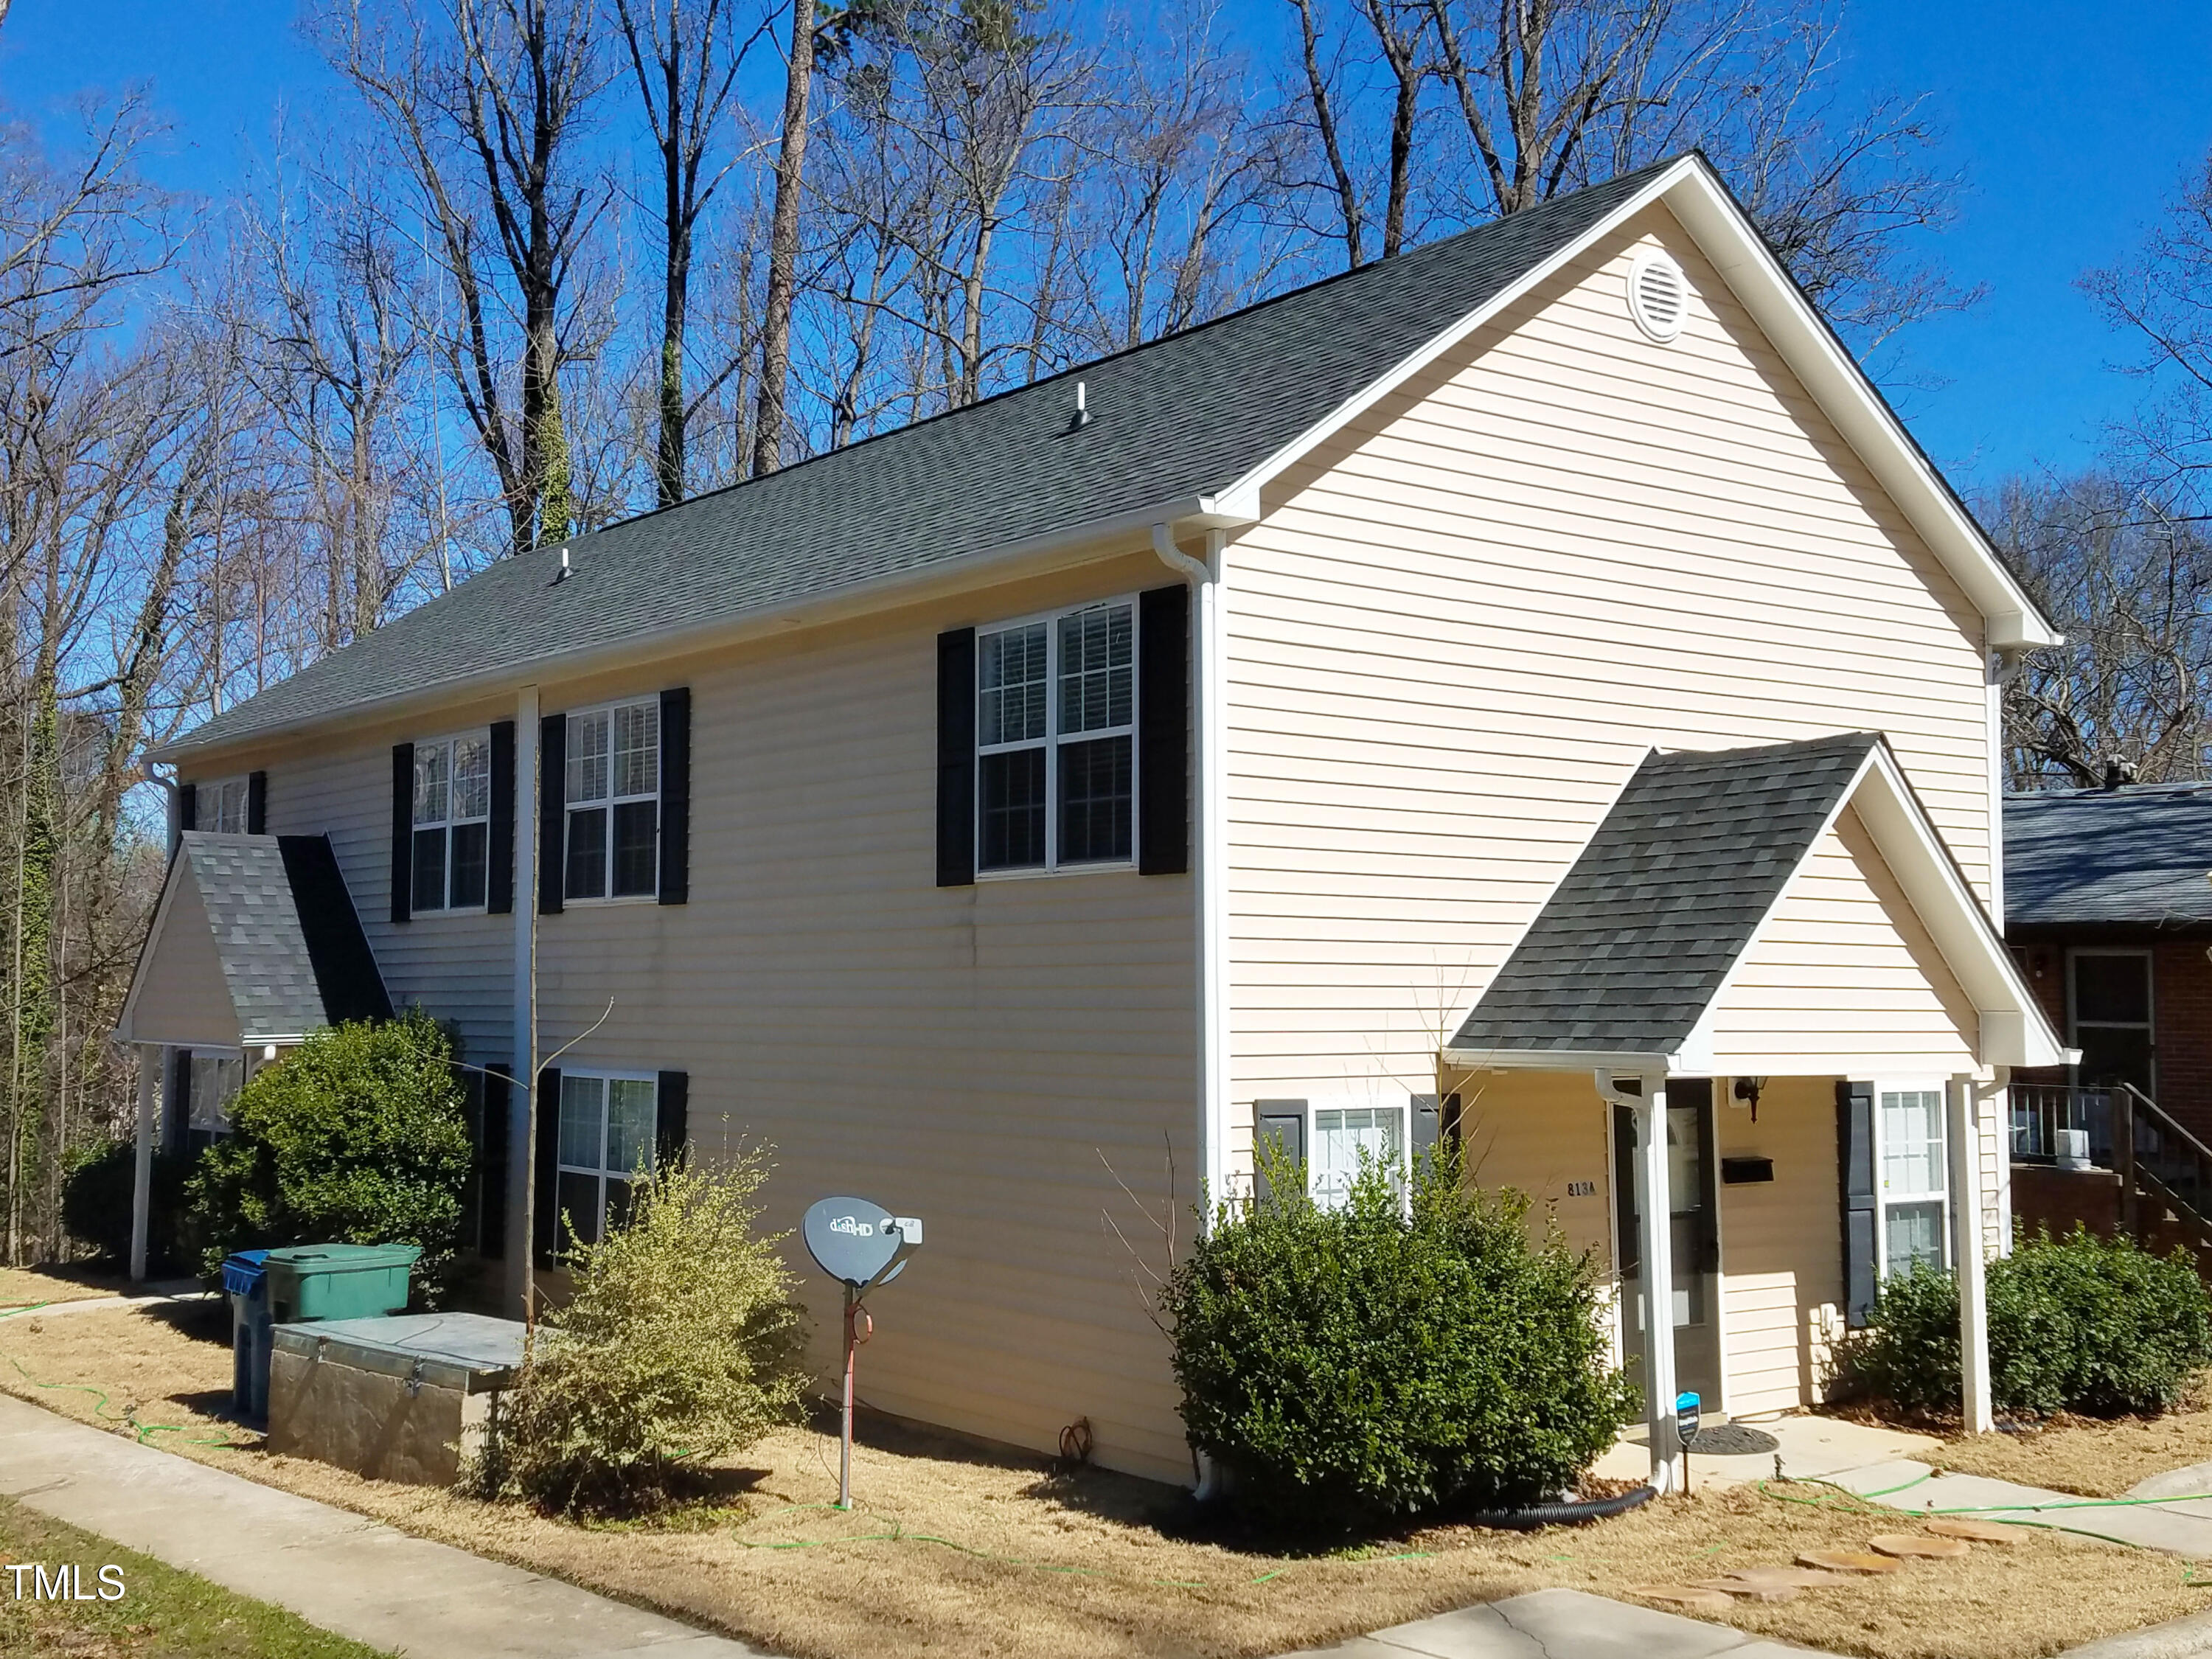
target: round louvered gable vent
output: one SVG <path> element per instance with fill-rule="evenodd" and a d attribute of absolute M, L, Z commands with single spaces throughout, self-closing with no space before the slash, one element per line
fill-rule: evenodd
<path fill-rule="evenodd" d="M 1673 341 L 1680 333 L 1687 307 L 1688 286 L 1680 265 L 1663 253 L 1644 252 L 1633 260 L 1628 276 L 1627 289 L 1628 309 L 1640 329 L 1652 339 L 1662 342 Z"/>

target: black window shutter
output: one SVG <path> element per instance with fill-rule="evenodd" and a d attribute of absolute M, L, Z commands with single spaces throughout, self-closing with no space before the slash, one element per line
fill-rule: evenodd
<path fill-rule="evenodd" d="M 660 770 L 659 902 L 665 906 L 688 902 L 688 864 L 690 793 L 690 691 L 687 686 L 664 690 L 660 695 Z"/>
<path fill-rule="evenodd" d="M 1436 1150 L 1440 1143 L 1456 1151 L 1459 1141 L 1461 1095 L 1455 1093 L 1440 1097 L 1433 1094 L 1419 1094 L 1412 1096 L 1413 1151 L 1415 1158 Z"/>
<path fill-rule="evenodd" d="M 1261 1200 L 1271 1200 L 1274 1196 L 1273 1187 L 1261 1167 L 1256 1153 L 1256 1144 L 1272 1139 L 1277 1144 L 1278 1154 L 1286 1164 L 1303 1169 L 1305 1160 L 1306 1101 L 1301 1100 L 1261 1100 L 1255 1103 L 1255 1194 Z"/>
<path fill-rule="evenodd" d="M 534 1104 L 535 1164 L 535 1191 L 533 1217 L 533 1249 L 538 1266 L 552 1267 L 564 1235 L 560 1224 L 558 1160 L 559 1101 L 562 1073 L 556 1069 L 549 1068 L 540 1071 Z"/>
<path fill-rule="evenodd" d="M 541 719 L 539 763 L 539 845 L 538 856 L 538 909 L 541 914 L 556 914 L 562 909 L 565 862 L 565 754 L 566 714 L 550 714 Z"/>
<path fill-rule="evenodd" d="M 975 738 L 976 637 L 973 628 L 947 631 L 938 637 L 938 790 L 937 885 L 967 886 L 975 882 Z"/>
<path fill-rule="evenodd" d="M 1873 1140 L 1875 1093 L 1872 1083 L 1840 1081 L 1837 1085 L 1839 1183 L 1846 1326 L 1856 1328 L 1866 1326 L 1876 1294 L 1878 1278 L 1875 1254 L 1877 1194 Z"/>
<path fill-rule="evenodd" d="M 1142 874 L 1186 873 L 1190 866 L 1190 714 L 1189 587 L 1178 584 L 1143 592 L 1139 598 L 1138 725 L 1139 867 Z"/>
<path fill-rule="evenodd" d="M 657 1166 L 671 1165 L 683 1155 L 688 1145 L 688 1073 L 682 1071 L 661 1071 L 657 1078 L 655 1158 Z"/>
<path fill-rule="evenodd" d="M 489 728 L 489 817 L 488 830 L 486 904 L 489 914 L 507 914 L 513 910 L 514 868 L 516 730 L 514 720 L 494 722 Z"/>
<path fill-rule="evenodd" d="M 392 856 L 390 908 L 391 920 L 396 923 L 408 922 L 411 916 L 411 882 L 413 744 L 396 744 L 392 749 Z"/>
<path fill-rule="evenodd" d="M 508 1160 L 510 1142 L 511 1079 L 507 1066 L 494 1065 L 482 1077 L 482 1117 L 478 1143 L 479 1198 L 478 1254 L 488 1260 L 503 1259 L 507 1212 Z"/>
<path fill-rule="evenodd" d="M 177 793 L 178 805 L 178 823 L 180 830 L 193 830 L 197 829 L 197 786 L 189 782 L 179 785 Z"/>
<path fill-rule="evenodd" d="M 267 775 L 266 770 L 256 770 L 249 774 L 246 830 L 247 834 L 258 836 L 266 834 Z"/>

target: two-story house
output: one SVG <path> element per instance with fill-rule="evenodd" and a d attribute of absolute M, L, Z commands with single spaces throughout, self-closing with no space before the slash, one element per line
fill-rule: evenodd
<path fill-rule="evenodd" d="M 1988 542 L 1699 157 L 1675 160 L 772 475 L 500 564 L 173 744 L 188 822 L 121 1036 L 169 1057 L 144 1067 L 143 1145 L 178 1117 L 219 1129 L 219 1090 L 341 1006 L 420 1003 L 518 1078 L 573 1042 L 537 1090 L 538 1184 L 591 1237 L 654 1146 L 773 1146 L 772 1220 L 847 1191 L 926 1220 L 929 1246 L 878 1304 L 866 1394 L 885 1411 L 1043 1449 L 1085 1418 L 1104 1463 L 1170 1480 L 1193 1474 L 1166 1353 L 1142 1288 L 1192 1235 L 1194 1204 L 1249 1192 L 1255 1135 L 1279 1135 L 1326 1202 L 1364 1152 L 1394 1161 L 1456 1134 L 1478 1182 L 1520 1187 L 1619 1278 L 1620 1342 L 1654 1401 L 1654 1470 L 1671 1479 L 1676 1381 L 1739 1417 L 1814 1401 L 1826 1342 L 1903 1263 L 1958 1262 L 1974 1396 L 1980 1264 L 2007 1237 L 2001 1102 L 2009 1067 L 2055 1063 L 2060 1046 L 1999 940 L 1996 669 L 2052 634 Z M 484 1249 L 520 1271 L 531 1091 L 488 1098 Z M 351 902 L 283 875 L 327 849 Z M 1646 1305 L 1669 1309 L 1672 1342 L 1644 1341 Z"/>

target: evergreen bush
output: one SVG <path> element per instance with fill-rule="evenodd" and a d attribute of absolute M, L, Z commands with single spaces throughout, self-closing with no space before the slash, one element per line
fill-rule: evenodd
<path fill-rule="evenodd" d="M 1417 1159 L 1407 1193 L 1391 1172 L 1365 1165 L 1340 1207 L 1325 1207 L 1307 1196 L 1303 1167 L 1262 1162 L 1267 1198 L 1218 1213 L 1214 1225 L 1174 1273 L 1162 1300 L 1191 1443 L 1228 1468 L 1239 1505 L 1275 1528 L 1346 1529 L 1447 1504 L 1506 1508 L 1557 1497 L 1609 1445 L 1636 1408 L 1636 1390 L 1610 1364 L 1598 1267 L 1591 1254 L 1570 1249 L 1554 1225 L 1532 1240 L 1525 1197 L 1468 1188 L 1456 1156 L 1444 1149 Z"/>
<path fill-rule="evenodd" d="M 2007 1413 L 2047 1414 L 2063 1410 L 2094 1416 L 2149 1415 L 2171 1408 L 2212 1358 L 2212 1301 L 2193 1261 L 2183 1249 L 2160 1258 L 2125 1237 L 2103 1240 L 2078 1227 L 2069 1236 L 2023 1237 L 2012 1255 L 1988 1264 L 1986 1280 L 1993 1405 Z M 1836 1356 L 1838 1394 L 1887 1401 L 1907 1409 L 1948 1415 L 1960 1410 L 1961 1386 L 1958 1288 L 1954 1274 L 1923 1267 L 1883 1283 L 1866 1328 L 1846 1337 Z"/>
<path fill-rule="evenodd" d="M 410 1243 L 422 1248 L 416 1282 L 434 1304 L 454 1254 L 472 1153 L 451 1038 L 428 1014 L 416 1007 L 390 1021 L 349 1023 L 319 1031 L 247 1081 L 230 1109 L 231 1131 L 204 1151 L 188 1183 L 193 1222 L 204 1241 L 204 1271 L 215 1273 L 225 1255 L 240 1249 L 310 1243 Z"/>
<path fill-rule="evenodd" d="M 101 1262 L 111 1265 L 127 1264 L 131 1243 L 136 1170 L 135 1146 L 126 1139 L 83 1148 L 72 1158 L 64 1175 L 61 1198 L 64 1228 L 73 1240 L 94 1251 Z M 185 1241 L 186 1183 L 192 1165 L 182 1154 L 157 1152 L 152 1161 L 149 1236 L 149 1271 L 199 1267 L 197 1253 Z"/>
<path fill-rule="evenodd" d="M 793 1278 L 770 1238 L 755 1233 L 766 1162 L 756 1151 L 709 1173 L 683 1158 L 639 1176 L 628 1219 L 595 1245 L 573 1241 L 565 1259 L 574 1270 L 574 1296 L 537 1323 L 524 1367 L 503 1402 L 496 1441 L 463 1477 L 479 1495 L 518 1497 L 550 1512 L 631 1510 L 663 1502 L 682 1464 L 733 1453 L 798 1415 L 807 1379 L 800 1363 L 806 1328 Z"/>

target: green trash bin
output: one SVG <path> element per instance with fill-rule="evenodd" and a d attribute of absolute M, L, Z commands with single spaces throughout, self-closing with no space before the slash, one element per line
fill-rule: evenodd
<path fill-rule="evenodd" d="M 362 1245 L 338 1243 L 286 1247 L 268 1251 L 265 1265 L 269 1302 L 274 1322 L 283 1323 L 380 1316 L 404 1310 L 408 1301 L 410 1272 L 421 1252 L 420 1247 L 409 1244 Z"/>

